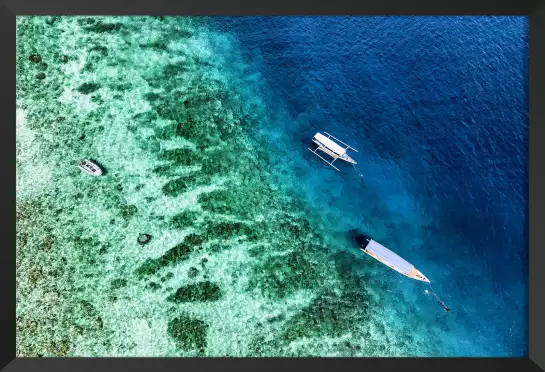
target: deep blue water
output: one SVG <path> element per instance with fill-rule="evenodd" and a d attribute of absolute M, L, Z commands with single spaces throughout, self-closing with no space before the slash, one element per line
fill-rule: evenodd
<path fill-rule="evenodd" d="M 264 84 L 260 93 L 270 113 L 262 130 L 277 134 L 277 139 L 271 138 L 271 146 L 286 151 L 288 164 L 297 179 L 291 179 L 316 213 L 321 214 L 333 233 L 358 227 L 412 262 L 431 279 L 437 292 L 453 310 L 447 317 L 423 292 L 424 287 L 398 275 L 384 274 L 404 295 L 404 305 L 414 317 L 406 320 L 416 327 L 435 326 L 434 331 L 440 337 L 442 356 L 499 355 L 522 356 L 527 354 L 527 220 L 528 172 L 527 19 L 522 17 L 223 17 L 213 19 L 217 29 L 232 33 L 239 42 L 251 72 L 257 74 Z M 316 131 L 327 131 L 360 151 L 355 155 L 359 171 L 342 164 L 340 173 L 328 168 L 309 152 L 310 139 Z M 401 305 L 393 298 L 392 307 Z"/>

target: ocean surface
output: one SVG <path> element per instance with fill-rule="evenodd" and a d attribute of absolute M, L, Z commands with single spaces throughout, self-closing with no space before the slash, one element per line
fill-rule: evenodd
<path fill-rule="evenodd" d="M 26 356 L 526 356 L 528 351 L 528 204 L 528 46 L 527 17 L 17 17 L 17 354 Z M 347 233 L 356 228 L 405 258 L 430 278 L 439 297 L 453 310 L 446 313 L 426 291 L 427 284 L 410 280 L 358 251 Z M 317 131 L 329 133 L 354 147 L 355 167 L 337 162 L 338 172 L 307 151 Z M 107 171 L 101 178 L 88 177 L 76 168 L 78 159 L 93 158 Z M 150 233 L 152 241 L 143 247 L 135 241 L 139 233 Z"/>

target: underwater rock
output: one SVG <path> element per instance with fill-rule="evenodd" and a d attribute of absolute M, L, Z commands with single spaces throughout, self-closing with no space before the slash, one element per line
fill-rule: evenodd
<path fill-rule="evenodd" d="M 172 278 L 175 275 L 171 272 L 170 272 L 165 275 L 165 276 L 161 278 L 161 281 L 164 282 Z"/>
<path fill-rule="evenodd" d="M 189 278 L 195 278 L 197 276 L 199 272 L 197 268 L 193 267 L 192 267 L 188 270 L 188 274 L 187 274 Z"/>
<path fill-rule="evenodd" d="M 46 24 L 50 26 L 51 26 L 57 21 L 59 17 L 54 16 L 52 17 L 47 17 L 45 21 Z"/>
<path fill-rule="evenodd" d="M 45 73 L 41 72 L 37 74 L 36 73 L 35 78 L 40 80 L 45 79 L 46 76 Z"/>
<path fill-rule="evenodd" d="M 32 62 L 38 63 L 41 62 L 42 59 L 40 55 L 38 54 L 34 54 L 29 56 L 29 60 Z"/>
<path fill-rule="evenodd" d="M 151 235 L 147 234 L 140 234 L 137 239 L 137 240 L 140 245 L 144 245 L 148 243 L 151 239 L 152 238 Z"/>
<path fill-rule="evenodd" d="M 85 139 L 85 135 L 83 134 L 79 136 L 78 139 L 81 140 Z"/>
<path fill-rule="evenodd" d="M 136 206 L 134 205 L 125 205 L 127 206 L 123 206 L 120 211 L 121 216 L 126 217 L 131 217 L 136 214 L 138 210 Z"/>

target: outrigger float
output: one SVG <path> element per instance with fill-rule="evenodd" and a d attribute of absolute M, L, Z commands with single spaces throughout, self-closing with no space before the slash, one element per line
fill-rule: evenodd
<path fill-rule="evenodd" d="M 360 233 L 356 230 L 352 230 L 352 239 L 360 248 L 360 250 L 378 261 L 405 276 L 412 279 L 428 283 L 430 287 L 431 292 L 426 289 L 425 294 L 432 294 L 440 305 L 448 312 L 450 309 L 439 298 L 435 293 L 431 285 L 431 281 L 410 263 L 398 255 L 369 237 L 366 235 Z"/>
<path fill-rule="evenodd" d="M 338 159 L 345 161 L 352 164 L 358 164 L 347 154 L 347 150 L 350 149 L 356 152 L 359 152 L 349 145 L 343 142 L 326 132 L 322 134 L 318 132 L 315 135 L 312 140 L 312 141 L 319 146 L 313 150 L 309 148 L 307 149 L 324 161 L 329 165 L 338 171 L 340 170 L 332 164 Z M 329 156 L 334 159 L 332 161 L 328 161 L 323 157 L 316 152 L 321 151 Z M 333 141 L 334 140 L 347 147 L 344 147 Z"/>

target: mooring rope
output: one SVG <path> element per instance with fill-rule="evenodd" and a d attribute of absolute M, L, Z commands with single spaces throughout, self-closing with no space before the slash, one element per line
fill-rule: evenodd
<path fill-rule="evenodd" d="M 352 163 L 353 166 L 356 171 L 358 172 L 361 177 L 363 177 L 363 175 L 360 171 L 356 166 L 356 165 Z"/>
<path fill-rule="evenodd" d="M 427 290 L 425 290 L 425 292 L 426 294 L 431 293 L 435 297 L 437 301 L 445 310 L 445 311 L 449 312 L 451 309 L 445 305 L 445 304 L 437 295 L 433 289 L 431 283 L 432 282 L 428 283 L 430 287 L 431 292 L 430 292 Z"/>
<path fill-rule="evenodd" d="M 361 173 L 361 171 L 357 168 L 355 164 L 352 163 L 352 164 L 354 168 L 358 173 L 360 177 L 360 180 L 359 180 L 362 186 L 365 187 L 365 184 L 363 182 L 363 173 Z"/>

